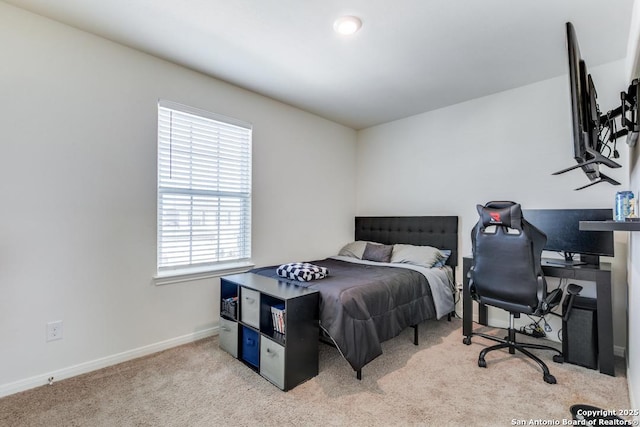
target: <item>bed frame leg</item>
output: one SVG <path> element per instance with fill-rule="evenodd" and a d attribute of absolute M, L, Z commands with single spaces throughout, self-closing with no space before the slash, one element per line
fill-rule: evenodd
<path fill-rule="evenodd" d="M 360 369 L 359 368 L 356 372 L 356 378 L 359 380 L 363 379 L 362 378 L 362 370 Z"/>
<path fill-rule="evenodd" d="M 418 326 L 417 324 L 412 326 L 414 329 L 414 345 L 418 346 L 419 344 L 419 339 Z"/>

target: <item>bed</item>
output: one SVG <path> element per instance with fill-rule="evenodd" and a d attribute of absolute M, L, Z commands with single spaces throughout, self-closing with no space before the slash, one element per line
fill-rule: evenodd
<path fill-rule="evenodd" d="M 454 311 L 454 274 L 458 256 L 458 218 L 454 216 L 406 216 L 402 217 L 356 217 L 354 242 L 345 246 L 337 256 L 307 262 L 314 266 L 328 269 L 328 276 L 317 280 L 302 281 L 282 278 L 278 273 L 278 266 L 256 268 L 251 272 L 297 285 L 317 289 L 320 293 L 320 326 L 325 338 L 335 345 L 360 378 L 362 368 L 382 353 L 381 343 L 396 336 L 409 327 L 415 327 L 414 342 L 417 346 L 417 326 L 426 320 L 447 317 Z M 433 268 L 426 268 L 427 264 L 413 263 L 411 257 L 429 249 L 424 246 L 450 251 L 449 256 Z M 371 251 L 361 260 L 354 251 L 366 247 L 366 242 L 374 242 L 383 246 L 367 248 L 378 250 L 389 249 L 389 245 L 394 245 L 392 262 L 371 261 Z"/>

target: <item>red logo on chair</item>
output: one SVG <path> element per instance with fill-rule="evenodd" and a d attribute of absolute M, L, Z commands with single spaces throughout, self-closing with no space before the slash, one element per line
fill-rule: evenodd
<path fill-rule="evenodd" d="M 501 217 L 500 213 L 496 212 L 490 212 L 491 220 L 491 222 L 494 222 L 501 223 Z"/>

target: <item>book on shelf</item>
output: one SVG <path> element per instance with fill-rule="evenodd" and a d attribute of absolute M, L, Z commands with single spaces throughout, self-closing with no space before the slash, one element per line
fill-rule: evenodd
<path fill-rule="evenodd" d="M 274 331 L 283 334 L 285 333 L 285 318 L 284 320 L 285 313 L 284 304 L 279 304 L 277 305 L 271 306 L 271 311 L 273 326 Z"/>
<path fill-rule="evenodd" d="M 222 302 L 222 310 L 221 308 L 222 313 L 235 319 L 237 317 L 236 313 L 237 313 L 236 307 L 237 309 L 237 302 L 238 298 L 236 295 L 235 297 L 231 297 L 223 299 Z"/>

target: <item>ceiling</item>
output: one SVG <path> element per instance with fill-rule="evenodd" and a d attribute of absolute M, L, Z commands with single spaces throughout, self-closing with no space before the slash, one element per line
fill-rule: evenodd
<path fill-rule="evenodd" d="M 495 93 L 567 73 L 564 22 L 573 21 L 584 60 L 591 67 L 625 57 L 633 0 L 238 0 L 5 0 L 5 2 L 168 60 L 308 111 L 355 129 L 360 129 Z M 359 16 L 363 23 L 361 30 L 350 38 L 333 32 L 333 20 L 346 14 Z"/>

